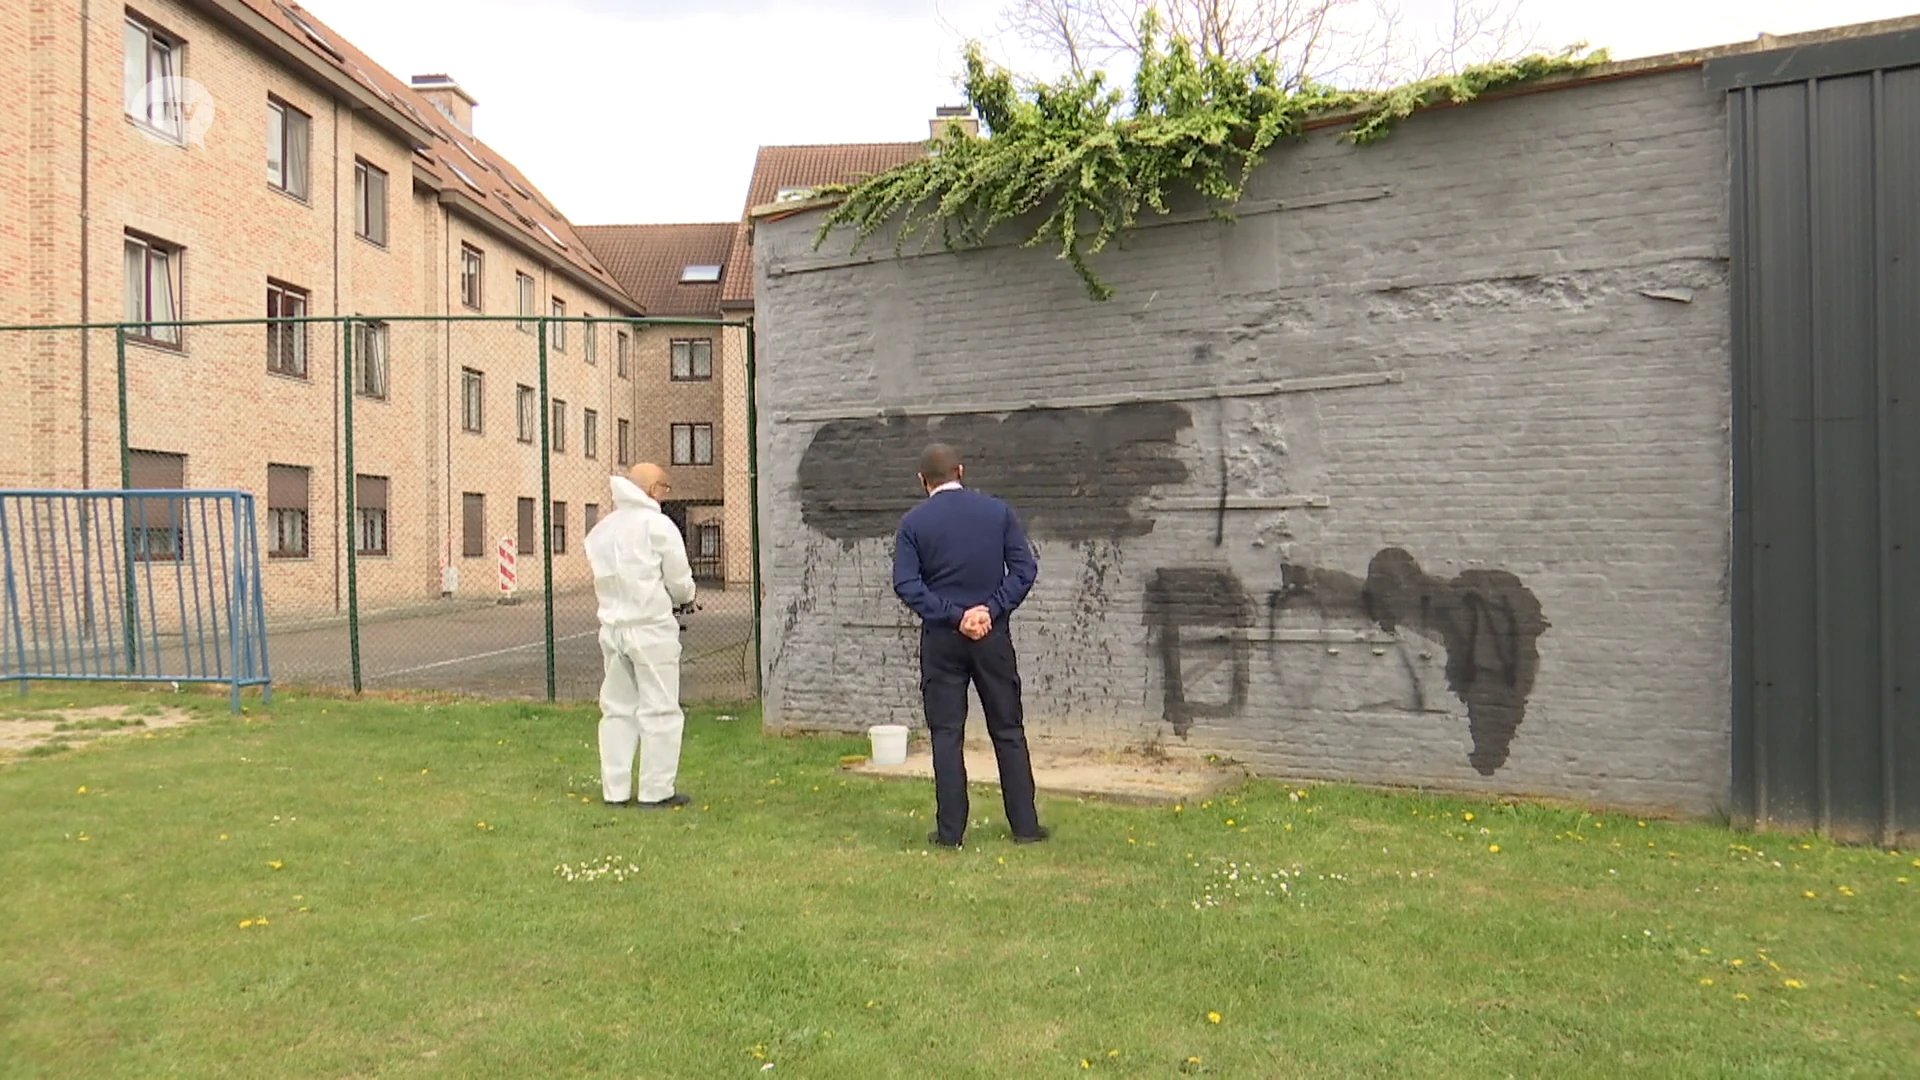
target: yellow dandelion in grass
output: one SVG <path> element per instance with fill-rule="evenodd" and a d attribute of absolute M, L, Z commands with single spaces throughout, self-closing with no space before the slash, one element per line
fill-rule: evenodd
<path fill-rule="evenodd" d="M 1109 1051 L 1107 1057 L 1111 1059 L 1118 1058 L 1121 1052 L 1118 1048 Z"/>
<path fill-rule="evenodd" d="M 1091 1061 L 1083 1058 L 1080 1062 L 1080 1067 L 1084 1070 L 1091 1070 Z"/>
<path fill-rule="evenodd" d="M 1842 885 L 1837 889 L 1842 895 L 1851 897 L 1855 895 L 1855 890 L 1849 886 Z"/>
<path fill-rule="evenodd" d="M 1186 1064 L 1191 1065 L 1197 1065 L 1202 1063 L 1202 1058 L 1196 1055 L 1194 1056 L 1189 1056 L 1186 1060 Z"/>
<path fill-rule="evenodd" d="M 1749 995 L 1743 992 L 1734 994 L 1735 999 L 1739 1001 L 1749 1001 L 1750 999 Z"/>
<path fill-rule="evenodd" d="M 1222 1015 L 1216 1011 L 1210 1011 L 1205 1015 L 1210 1024 L 1220 1024 L 1222 1021 Z"/>
<path fill-rule="evenodd" d="M 1498 844 L 1490 844 L 1487 850 L 1491 853 L 1499 853 L 1501 849 Z"/>
<path fill-rule="evenodd" d="M 1701 986 L 1710 986 L 1714 985 L 1715 981 L 1712 977 L 1704 977 L 1699 980 Z"/>
<path fill-rule="evenodd" d="M 284 865 L 284 862 L 280 860 L 272 860 L 267 862 L 267 865 L 273 870 L 277 871 L 283 869 Z"/>
<path fill-rule="evenodd" d="M 1475 815 L 1471 812 L 1465 812 L 1462 819 L 1466 821 L 1471 821 L 1475 820 Z"/>
<path fill-rule="evenodd" d="M 1807 898 L 1817 898 L 1817 893 L 1812 890 L 1807 890 L 1802 894 Z"/>
<path fill-rule="evenodd" d="M 1225 826 L 1231 827 L 1236 824 L 1235 819 L 1231 818 L 1227 818 L 1225 821 Z"/>
<path fill-rule="evenodd" d="M 1730 965 L 1737 968 L 1744 966 L 1744 960 L 1739 958 L 1730 959 Z"/>
<path fill-rule="evenodd" d="M 1805 983 L 1798 979 L 1789 978 L 1782 981 L 1785 988 L 1798 989 L 1804 988 Z"/>
<path fill-rule="evenodd" d="M 1909 878 L 1903 876 L 1896 878 L 1896 883 L 1904 885 L 1909 884 Z"/>
<path fill-rule="evenodd" d="M 77 794 L 86 794 L 89 788 L 85 785 L 80 785 L 77 789 Z"/>
<path fill-rule="evenodd" d="M 1174 813 L 1179 813 L 1183 812 L 1184 808 L 1183 804 L 1176 804 L 1173 808 Z"/>
<path fill-rule="evenodd" d="M 1712 950 L 1708 948 L 1703 947 L 1698 950 L 1700 955 L 1711 955 Z"/>
<path fill-rule="evenodd" d="M 239 921 L 238 926 L 242 929 L 249 928 L 254 925 L 254 921 L 251 919 L 247 919 Z"/>
<path fill-rule="evenodd" d="M 219 841 L 225 841 L 229 839 L 228 834 L 219 834 Z"/>

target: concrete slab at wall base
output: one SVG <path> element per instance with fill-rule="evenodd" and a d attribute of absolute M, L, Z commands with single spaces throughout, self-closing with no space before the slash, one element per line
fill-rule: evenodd
<path fill-rule="evenodd" d="M 1205 797 L 1246 780 L 1250 774 L 1241 768 L 1177 759 L 1155 759 L 1136 754 L 1091 752 L 1080 748 L 1030 743 L 1036 787 L 1042 795 L 1056 795 L 1141 805 L 1170 805 Z M 897 766 L 879 766 L 866 759 L 846 766 L 847 771 L 858 775 L 929 780 L 933 775 L 930 749 L 924 742 L 910 746 L 907 762 Z M 982 742 L 966 746 L 966 766 L 969 783 L 997 786 L 1000 778 L 990 743 Z"/>

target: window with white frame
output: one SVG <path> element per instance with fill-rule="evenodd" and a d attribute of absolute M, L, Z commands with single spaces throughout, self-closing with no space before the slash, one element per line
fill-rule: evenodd
<path fill-rule="evenodd" d="M 267 133 L 267 178 L 270 186 L 303 201 L 308 198 L 311 119 L 304 113 L 279 99 L 270 98 L 268 102 Z"/>
<path fill-rule="evenodd" d="M 566 351 L 567 325 L 564 321 L 566 314 L 565 302 L 557 298 L 551 298 L 550 314 L 553 320 L 549 324 L 548 336 L 550 348 L 556 351 Z"/>
<path fill-rule="evenodd" d="M 182 342 L 181 327 L 155 324 L 181 319 L 182 248 L 153 238 L 128 233 L 125 238 L 124 256 L 125 276 L 124 321 L 130 324 L 129 332 L 139 339 L 178 347 Z"/>
<path fill-rule="evenodd" d="M 302 321 L 283 322 L 269 321 L 267 327 L 268 370 L 276 374 L 302 379 L 307 378 L 307 324 Z M 269 320 L 302 319 L 308 314 L 308 295 L 306 291 L 269 278 L 267 285 L 266 315 Z"/>
<path fill-rule="evenodd" d="M 616 334 L 616 365 L 618 377 L 625 379 L 630 377 L 630 337 L 625 330 L 618 330 Z"/>
<path fill-rule="evenodd" d="M 632 450 L 631 427 L 629 420 L 625 419 L 616 419 L 616 442 L 617 464 L 624 467 L 632 464 Z"/>
<path fill-rule="evenodd" d="M 582 444 L 584 456 L 589 459 L 598 459 L 598 427 L 599 415 L 597 411 L 592 409 L 584 409 L 583 414 Z"/>
<path fill-rule="evenodd" d="M 566 401 L 558 399 L 550 399 L 550 435 L 549 444 L 552 453 L 564 453 L 566 446 Z"/>
<path fill-rule="evenodd" d="M 597 365 L 598 324 L 591 321 L 582 323 L 583 343 L 583 355 L 585 362 L 589 365 Z M 589 311 L 583 311 L 582 315 L 591 320 L 593 314 Z"/>

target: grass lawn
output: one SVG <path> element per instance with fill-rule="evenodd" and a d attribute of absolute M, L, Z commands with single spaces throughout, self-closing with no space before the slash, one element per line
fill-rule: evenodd
<path fill-rule="evenodd" d="M 1794 838 L 1483 800 L 1259 783 L 1177 810 L 1048 800 L 1053 843 L 1012 846 L 993 791 L 978 792 L 968 849 L 927 852 L 931 785 L 845 777 L 836 764 L 865 740 L 765 737 L 751 714 L 690 720 L 681 777 L 695 805 L 669 813 L 600 806 L 590 710 L 527 705 L 286 698 L 234 720 L 218 698 L 54 690 L 0 706 L 0 726 L 76 703 L 187 703 L 205 722 L 152 734 L 121 734 L 0 767 L 0 1073 L 8 1077 L 554 1077 L 1527 1076 L 1912 1076 L 1920 1072 L 1920 859 Z"/>

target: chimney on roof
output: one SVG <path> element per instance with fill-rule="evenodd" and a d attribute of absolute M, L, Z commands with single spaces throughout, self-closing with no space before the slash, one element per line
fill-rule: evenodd
<path fill-rule="evenodd" d="M 930 139 L 938 140 L 948 126 L 958 126 L 970 135 L 979 135 L 979 120 L 971 115 L 969 107 L 964 105 L 937 107 L 935 116 L 929 123 Z"/>
<path fill-rule="evenodd" d="M 414 75 L 410 80 L 413 88 L 424 97 L 462 132 L 469 135 L 473 135 L 473 108 L 479 103 L 447 74 Z"/>

